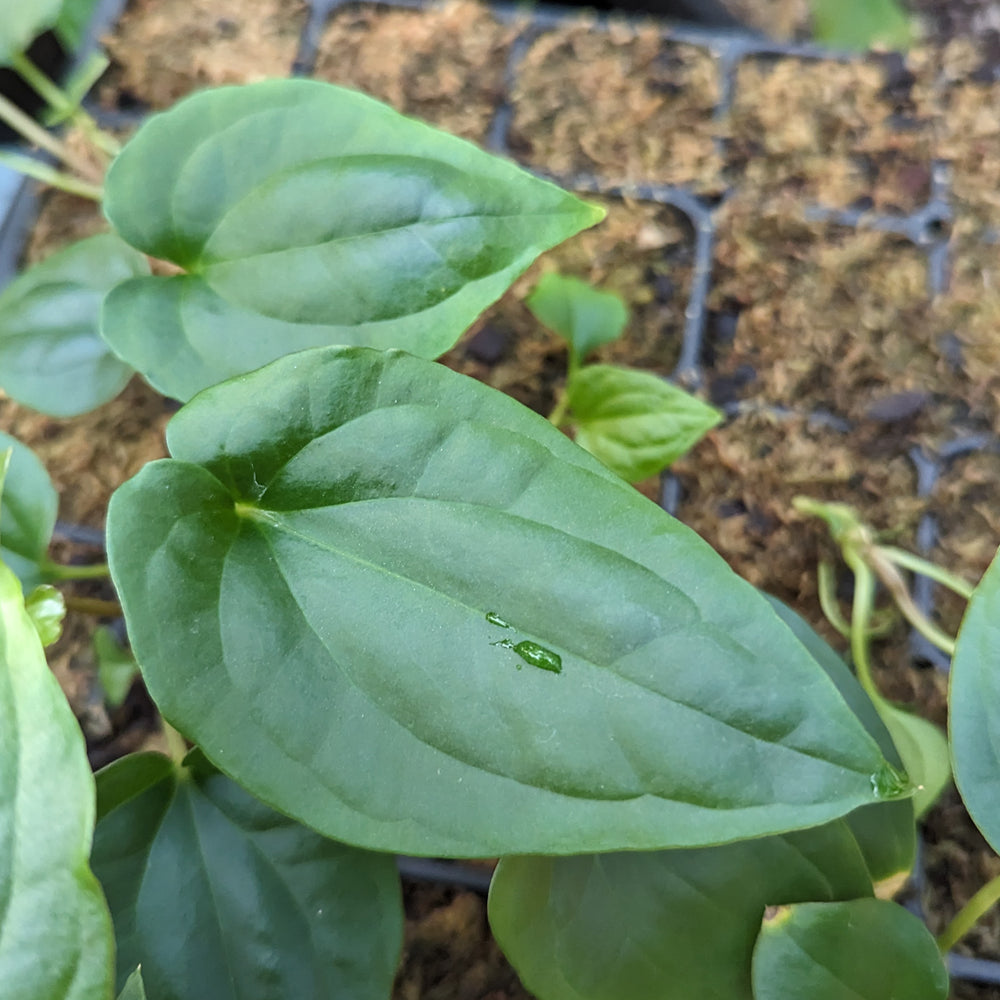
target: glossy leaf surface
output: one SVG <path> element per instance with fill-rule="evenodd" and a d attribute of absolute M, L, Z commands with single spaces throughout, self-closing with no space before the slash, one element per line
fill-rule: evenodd
<path fill-rule="evenodd" d="M 912 798 L 865 806 L 849 814 L 847 822 L 864 856 L 874 883 L 897 881 L 912 869 L 916 855 L 916 830 Z M 803 618 L 776 598 L 765 595 L 770 605 L 831 679 L 846 702 L 878 744 L 886 758 L 897 768 L 902 767 L 902 759 L 881 716 L 843 659 L 816 632 Z"/>
<path fill-rule="evenodd" d="M 173 459 L 151 464 L 114 495 L 109 514 L 109 560 L 144 678 L 165 716 L 225 770 L 264 800 L 333 837 L 379 850 L 463 856 L 699 845 L 818 824 L 889 793 L 883 756 L 826 677 L 758 595 L 695 535 L 608 472 L 540 417 L 473 379 L 399 352 L 328 349 L 296 355 L 204 393 L 175 417 L 167 433 Z M 503 640 L 533 643 L 561 657 L 560 674 L 528 665 Z"/>
<path fill-rule="evenodd" d="M 20 275 L 0 296 L 0 385 L 12 398 L 39 411 L 58 417 L 76 416 L 109 401 L 122 390 L 132 374 L 132 368 L 113 355 L 99 333 L 99 316 L 105 295 L 116 284 L 149 272 L 145 257 L 111 234 L 100 234 L 71 245 Z"/>
<path fill-rule="evenodd" d="M 571 351 L 572 364 L 575 368 L 587 355 L 601 346 L 620 338 L 628 319 L 628 311 L 622 299 L 616 294 L 595 289 L 580 279 L 548 272 L 541 278 L 531 294 L 526 297 L 525 304 L 541 323 L 568 341 Z"/>
<path fill-rule="evenodd" d="M 782 901 L 850 899 L 871 894 L 871 884 L 862 856 L 845 823 L 839 822 L 813 830 L 704 849 L 555 858 L 537 857 L 502 858 L 490 889 L 489 912 L 493 933 L 529 991 L 545 1000 L 656 1000 L 672 995 L 689 1000 L 751 1000 L 751 957 L 765 906 Z"/>
<path fill-rule="evenodd" d="M 393 857 L 363 852 L 327 840 L 261 804 L 208 765 L 196 750 L 191 752 L 181 775 L 167 759 L 149 760 L 153 755 L 133 755 L 111 765 L 97 776 L 102 813 L 94 837 L 93 866 L 107 894 L 117 933 L 119 987 L 139 964 L 148 1000 L 271 1000 L 279 996 L 307 1000 L 343 997 L 355 1000 L 383 1000 L 389 994 L 401 943 L 402 915 L 398 876 Z"/>
<path fill-rule="evenodd" d="M 62 5 L 62 0 L 31 0 L 31 2 L 14 2 L 4 3 L 0 20 L 0 66 L 8 65 L 12 57 L 24 52 L 34 40 L 55 22 Z"/>
<path fill-rule="evenodd" d="M 40 562 L 45 559 L 57 516 L 58 496 L 42 463 L 29 448 L 0 430 L 0 455 L 11 448 L 12 454 L 0 497 L 0 560 L 16 573 L 25 589 L 31 589 L 41 582 Z"/>
<path fill-rule="evenodd" d="M 753 957 L 753 983 L 755 1000 L 787 1000 L 793 996 L 816 1000 L 944 1000 L 948 993 L 948 974 L 932 935 L 919 919 L 895 903 L 880 900 L 862 899 L 833 903 L 815 902 L 783 907 L 765 917 Z"/>
<path fill-rule="evenodd" d="M 953 660 L 949 696 L 949 725 L 955 780 L 969 813 L 994 850 L 1000 849 L 1000 554 L 998 554 L 976 588 L 966 610 L 958 636 Z"/>
<path fill-rule="evenodd" d="M 97 882 L 87 865 L 94 819 L 94 785 L 79 727 L 47 663 L 35 628 L 24 608 L 21 587 L 12 572 L 0 563 L 0 762 L 0 934 L 0 979 L 4 1000 L 111 1000 L 113 938 L 107 910 Z"/>
<path fill-rule="evenodd" d="M 185 400 L 200 389 L 294 351 L 331 343 L 399 348 L 432 359 L 451 347 L 480 311 L 497 299 L 539 253 L 600 220 L 604 212 L 461 140 L 404 117 L 361 94 L 316 81 L 283 80 L 209 91 L 193 96 L 146 123 L 113 164 L 106 181 L 106 213 L 123 237 L 141 250 L 180 265 L 187 275 L 133 281 L 116 290 L 106 305 L 102 332 L 115 349 L 163 393 Z"/>
<path fill-rule="evenodd" d="M 626 480 L 634 483 L 657 474 L 690 449 L 705 433 L 724 419 L 719 411 L 654 374 L 605 365 L 588 365 L 573 373 L 567 387 L 569 406 L 576 429 L 576 442 Z"/>

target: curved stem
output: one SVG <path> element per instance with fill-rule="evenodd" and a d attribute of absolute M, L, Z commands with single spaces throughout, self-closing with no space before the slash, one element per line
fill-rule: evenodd
<path fill-rule="evenodd" d="M 890 546 L 879 546 L 879 549 L 889 561 L 910 571 L 928 578 L 954 592 L 966 600 L 970 600 L 975 587 L 951 572 L 905 550 Z"/>
<path fill-rule="evenodd" d="M 942 953 L 948 952 L 1000 899 L 1000 876 L 997 876 L 980 889 L 960 910 L 937 939 L 938 947 Z"/>
<path fill-rule="evenodd" d="M 548 418 L 549 422 L 557 427 L 561 427 L 565 422 L 567 413 L 569 406 L 569 397 L 568 392 L 564 389 L 558 398 L 555 406 Z"/>
<path fill-rule="evenodd" d="M 853 553 L 846 554 L 848 564 L 855 576 L 854 596 L 850 632 L 851 655 L 859 682 L 877 708 L 883 699 L 874 682 L 868 652 L 868 632 L 874 607 L 875 591 L 875 577 L 865 562 Z"/>
<path fill-rule="evenodd" d="M 838 633 L 845 638 L 849 638 L 851 633 L 850 625 L 842 613 L 838 604 L 835 591 L 835 577 L 833 564 L 827 560 L 821 560 L 818 566 L 818 593 L 821 609 L 829 622 Z"/>
<path fill-rule="evenodd" d="M 15 70 L 46 102 L 55 113 L 71 120 L 80 128 L 95 147 L 110 157 L 117 155 L 121 147 L 115 138 L 102 130 L 90 115 L 80 105 L 69 98 L 63 90 L 23 53 L 13 56 L 10 64 Z"/>
<path fill-rule="evenodd" d="M 64 172 L 44 162 L 23 154 L 0 151 L 0 164 L 43 183 L 71 194 L 100 202 L 103 197 L 103 191 L 101 187 L 79 179 L 75 175 Z"/>
<path fill-rule="evenodd" d="M 90 614 L 98 617 L 117 618 L 123 613 L 120 604 L 116 601 L 67 595 L 65 601 L 67 610 Z"/>
<path fill-rule="evenodd" d="M 101 579 L 106 578 L 111 574 L 107 564 L 74 565 L 61 564 L 45 561 L 40 566 L 41 573 L 49 579 L 56 581 L 63 581 L 89 579 Z"/>
<path fill-rule="evenodd" d="M 75 171 L 82 179 L 93 180 L 93 166 L 72 151 L 66 145 L 41 126 L 4 96 L 0 94 L 0 119 L 30 143 L 50 153 Z"/>

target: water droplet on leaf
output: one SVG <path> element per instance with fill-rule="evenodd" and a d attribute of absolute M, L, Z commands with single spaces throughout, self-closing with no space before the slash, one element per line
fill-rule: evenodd
<path fill-rule="evenodd" d="M 912 791 L 913 787 L 908 777 L 904 772 L 897 769 L 885 761 L 878 770 L 871 777 L 871 781 L 873 792 L 876 798 L 885 800 L 899 798 Z"/>
<path fill-rule="evenodd" d="M 511 628 L 511 625 L 494 612 L 487 612 L 485 617 L 488 622 L 502 628 Z"/>

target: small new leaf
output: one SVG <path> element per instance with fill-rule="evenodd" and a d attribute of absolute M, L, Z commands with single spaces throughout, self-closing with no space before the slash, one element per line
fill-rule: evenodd
<path fill-rule="evenodd" d="M 100 335 L 99 318 L 106 292 L 124 280 L 149 273 L 145 257 L 111 234 L 100 234 L 71 245 L 23 273 L 0 294 L 0 386 L 16 401 L 55 417 L 71 417 L 90 411 L 120 393 L 134 370 L 115 356 Z"/>
<path fill-rule="evenodd" d="M 565 339 L 570 345 L 571 358 L 570 369 L 575 370 L 588 354 L 605 344 L 620 338 L 628 319 L 628 312 L 624 303 L 617 294 L 597 290 L 578 278 L 548 272 L 539 281 L 532 293 L 525 300 L 525 304 L 541 323 Z"/>
<path fill-rule="evenodd" d="M 722 421 L 723 414 L 663 379 L 650 373 L 603 365 L 589 365 L 578 370 L 570 377 L 567 390 L 572 421 L 576 426 L 576 442 L 629 482 L 638 482 L 661 471 L 693 447 L 707 431 Z"/>
<path fill-rule="evenodd" d="M 139 671 L 137 663 L 130 653 L 120 646 L 111 629 L 106 626 L 101 626 L 94 632 L 93 643 L 98 666 L 98 676 L 105 693 L 107 703 L 114 708 L 123 703 Z"/>
<path fill-rule="evenodd" d="M 51 645 L 58 640 L 62 632 L 62 625 L 66 612 L 65 600 L 59 589 L 47 584 L 43 584 L 34 588 L 25 599 L 25 608 L 37 631 L 43 646 Z"/>

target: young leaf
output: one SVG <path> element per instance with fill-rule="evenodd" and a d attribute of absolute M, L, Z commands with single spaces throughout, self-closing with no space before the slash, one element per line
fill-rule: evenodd
<path fill-rule="evenodd" d="M 106 892 L 116 929 L 119 987 L 138 965 L 151 1000 L 272 1000 L 276 998 L 382 1000 L 389 994 L 401 943 L 402 915 L 398 875 L 392 857 L 367 853 L 329 841 L 257 802 L 193 751 L 186 760 L 183 775 L 165 758 L 150 754 L 126 756 L 97 775 L 101 814 L 94 837 L 93 866 Z"/>
<path fill-rule="evenodd" d="M 141 968 L 137 967 L 127 980 L 121 992 L 118 997 L 118 1000 L 147 1000 L 141 973 Z"/>
<path fill-rule="evenodd" d="M 0 560 L 13 570 L 26 590 L 41 584 L 40 563 L 45 559 L 57 516 L 58 496 L 43 465 L 29 448 L 0 430 L 0 454 L 12 448 L 12 455 L 0 498 Z"/>
<path fill-rule="evenodd" d="M 58 640 L 62 632 L 62 625 L 66 612 L 65 600 L 59 589 L 47 584 L 43 584 L 34 588 L 25 599 L 25 608 L 35 627 L 43 646 L 51 645 Z"/>
<path fill-rule="evenodd" d="M 753 956 L 753 993 L 755 1000 L 787 1000 L 791 997 L 806 997 L 816 1000 L 944 1000 L 948 992 L 948 974 L 932 935 L 919 919 L 895 903 L 870 898 L 843 902 L 815 902 L 779 907 L 766 914 Z"/>
<path fill-rule="evenodd" d="M 540 322 L 569 342 L 571 354 L 571 369 L 575 368 L 592 351 L 619 338 L 628 320 L 628 311 L 622 299 L 616 294 L 597 290 L 578 278 L 548 273 L 541 278 L 533 291 L 525 300 L 525 304 Z"/>
<path fill-rule="evenodd" d="M 58 16 L 63 0 L 31 0 L 31 2 L 5 3 L 0 21 L 0 66 L 9 65 L 13 57 L 24 52 L 37 37 L 54 24 Z"/>
<path fill-rule="evenodd" d="M 822 823 L 879 797 L 907 793 L 828 679 L 759 596 L 698 537 L 608 472 L 540 417 L 481 383 L 400 352 L 344 348 L 300 353 L 199 395 L 173 419 L 167 435 L 173 459 L 151 464 L 114 495 L 109 513 L 109 560 L 143 674 L 165 716 L 253 794 L 332 837 L 378 849 L 463 856 L 704 845 Z M 560 672 L 531 666 L 516 648 L 525 642 L 561 660 Z"/>
<path fill-rule="evenodd" d="M 971 817 L 995 850 L 1000 850 L 1000 704 L 1000 552 L 977 586 L 967 607 L 958 636 L 951 674 L 949 698 L 949 726 L 955 781 Z"/>
<path fill-rule="evenodd" d="M 138 279 L 116 289 L 106 304 L 102 331 L 115 350 L 160 390 L 179 399 L 293 351 L 328 344 L 398 347 L 431 359 L 448 350 L 477 315 L 501 295 L 538 254 L 601 219 L 604 212 L 459 139 L 434 130 L 356 92 L 315 81 L 281 80 L 203 92 L 148 121 L 115 161 L 106 179 L 106 214 L 124 238 L 146 253 L 172 261 L 189 272 L 181 277 Z"/>
<path fill-rule="evenodd" d="M 704 849 L 567 857 L 509 857 L 501 860 L 492 881 L 489 900 L 490 924 L 498 942 L 530 992 L 550 1000 L 659 1000 L 668 995 L 691 1000 L 752 1000 L 750 976 L 753 947 L 765 906 L 777 902 L 848 899 L 871 895 L 872 888 L 863 859 L 846 825 L 841 821 L 808 831 Z"/>
<path fill-rule="evenodd" d="M 111 234 L 100 234 L 68 246 L 16 278 L 0 296 L 0 381 L 6 393 L 19 402 L 55 417 L 70 417 L 86 412 L 117 396 L 132 375 L 132 369 L 113 355 L 99 335 L 99 312 L 106 293 L 121 281 L 149 273 L 145 258 Z"/>
<path fill-rule="evenodd" d="M 572 419 L 576 426 L 576 442 L 627 481 L 638 482 L 661 471 L 686 452 L 724 418 L 720 412 L 663 379 L 650 373 L 603 365 L 589 365 L 578 370 L 570 378 L 567 388 Z"/>
<path fill-rule="evenodd" d="M 814 38 L 824 44 L 845 49 L 866 50 L 878 45 L 905 50 L 913 43 L 913 29 L 908 12 L 895 0 L 811 0 Z"/>
<path fill-rule="evenodd" d="M 138 667 L 133 656 L 119 645 L 111 629 L 106 626 L 102 626 L 95 630 L 93 641 L 94 649 L 98 665 L 98 675 L 109 705 L 116 707 L 123 703 L 138 673 Z"/>
<path fill-rule="evenodd" d="M 94 819 L 94 783 L 88 765 L 81 732 L 58 685 L 48 667 L 35 627 L 24 609 L 21 587 L 12 572 L 0 563 L 0 762 L 0 914 L 0 980 L 5 1000 L 110 1000 L 113 939 L 107 910 L 98 885 L 87 864 Z"/>
<path fill-rule="evenodd" d="M 882 802 L 865 806 L 849 814 L 846 820 L 865 858 L 872 879 L 875 883 L 898 882 L 911 871 L 916 857 L 916 834 L 913 799 Z M 885 757 L 894 767 L 902 768 L 902 759 L 881 716 L 844 661 L 809 625 L 801 616 L 772 596 L 764 595 L 769 604 L 830 678 L 845 701 L 878 744 Z"/>

